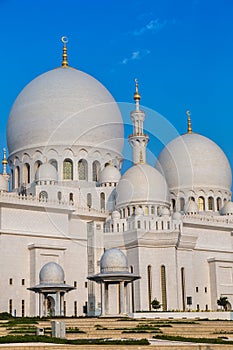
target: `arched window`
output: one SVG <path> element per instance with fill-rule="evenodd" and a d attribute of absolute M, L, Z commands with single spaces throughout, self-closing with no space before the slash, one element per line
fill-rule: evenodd
<path fill-rule="evenodd" d="M 92 197 L 91 193 L 88 193 L 87 196 L 87 204 L 88 208 L 91 208 L 92 206 Z"/>
<path fill-rule="evenodd" d="M 189 201 L 191 201 L 195 202 L 195 198 L 192 196 L 190 196 L 189 199 Z"/>
<path fill-rule="evenodd" d="M 137 228 L 140 229 L 141 229 L 141 222 L 139 220 L 137 223 Z"/>
<path fill-rule="evenodd" d="M 174 212 L 175 210 L 175 206 L 176 202 L 175 199 L 171 199 L 171 208 Z"/>
<path fill-rule="evenodd" d="M 49 163 L 54 166 L 57 171 L 58 169 L 58 164 L 56 160 L 55 159 L 51 159 L 50 161 L 49 159 Z"/>
<path fill-rule="evenodd" d="M 204 197 L 200 196 L 198 199 L 198 207 L 199 211 L 204 211 L 205 209 L 205 201 Z"/>
<path fill-rule="evenodd" d="M 39 159 L 38 161 L 35 162 L 34 167 L 34 171 L 36 174 L 37 169 L 39 168 L 42 163 Z"/>
<path fill-rule="evenodd" d="M 61 202 L 62 196 L 62 194 L 59 190 L 58 195 L 58 201 Z"/>
<path fill-rule="evenodd" d="M 15 175 L 14 177 L 15 174 L 11 168 L 11 186 L 13 190 L 15 187 Z"/>
<path fill-rule="evenodd" d="M 217 211 L 221 211 L 220 210 L 222 207 L 222 201 L 220 197 L 218 197 L 217 200 Z"/>
<path fill-rule="evenodd" d="M 23 180 L 24 184 L 29 184 L 30 182 L 30 165 L 27 163 L 26 162 L 23 166 Z"/>
<path fill-rule="evenodd" d="M 155 207 L 153 205 L 151 208 L 151 214 L 154 215 L 155 211 Z"/>
<path fill-rule="evenodd" d="M 185 199 L 184 198 L 180 198 L 180 211 L 184 211 L 185 203 Z"/>
<path fill-rule="evenodd" d="M 214 209 L 214 198 L 213 197 L 209 197 L 208 200 L 208 210 L 213 211 Z"/>
<path fill-rule="evenodd" d="M 74 200 L 73 193 L 69 193 L 69 202 L 72 203 L 73 203 Z"/>
<path fill-rule="evenodd" d="M 48 198 L 48 193 L 45 191 L 41 191 L 39 194 L 39 201 L 43 201 L 47 202 Z"/>
<path fill-rule="evenodd" d="M 127 207 L 127 216 L 130 217 L 130 209 L 131 208 Z"/>
<path fill-rule="evenodd" d="M 164 265 L 162 265 L 161 268 L 161 283 L 162 299 L 162 305 L 163 311 L 167 311 L 167 298 L 166 281 L 166 270 Z"/>
<path fill-rule="evenodd" d="M 100 197 L 100 205 L 101 211 L 102 209 L 105 210 L 105 193 L 103 192 L 101 192 Z"/>
<path fill-rule="evenodd" d="M 88 165 L 86 160 L 85 159 L 81 159 L 80 161 L 79 159 L 78 166 L 78 174 L 79 180 L 86 180 L 87 182 L 88 178 Z"/>
<path fill-rule="evenodd" d="M 100 169 L 100 163 L 98 161 L 94 161 L 92 165 L 92 180 L 96 182 L 97 180 L 98 182 L 98 177 Z"/>
<path fill-rule="evenodd" d="M 19 188 L 20 186 L 20 171 L 19 166 L 16 166 L 15 171 L 15 177 L 14 181 L 15 185 L 15 188 Z"/>
<path fill-rule="evenodd" d="M 181 285 L 182 297 L 182 301 L 183 311 L 187 310 L 186 309 L 186 298 L 185 283 L 185 274 L 184 267 L 182 267 L 181 270 Z"/>
<path fill-rule="evenodd" d="M 145 206 L 144 209 L 144 215 L 147 215 L 145 216 L 149 215 L 149 210 L 148 206 Z"/>
<path fill-rule="evenodd" d="M 73 180 L 73 163 L 71 159 L 65 159 L 63 163 L 63 180 Z"/>
<path fill-rule="evenodd" d="M 152 270 L 151 265 L 148 265 L 147 268 L 147 274 L 148 290 L 148 306 L 150 312 L 152 307 L 152 305 L 151 307 L 152 297 Z"/>

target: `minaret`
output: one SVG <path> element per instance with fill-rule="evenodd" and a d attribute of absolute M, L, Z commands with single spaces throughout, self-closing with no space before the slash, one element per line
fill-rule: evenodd
<path fill-rule="evenodd" d="M 140 109 L 140 101 L 141 97 L 138 90 L 138 81 L 139 80 L 135 79 L 135 89 L 134 98 L 136 106 L 135 110 L 130 113 L 130 115 L 133 125 L 133 134 L 129 136 L 129 142 L 132 148 L 132 159 L 135 165 L 136 164 L 141 164 L 146 163 L 146 147 L 149 140 L 149 136 L 145 134 L 144 135 L 143 125 L 145 118 L 145 112 L 141 110 Z"/>
<path fill-rule="evenodd" d="M 6 176 L 8 176 L 7 171 L 7 166 L 8 162 L 6 156 L 6 150 L 4 147 L 3 151 L 4 153 L 2 161 L 3 168 L 3 172 L 2 174 Z"/>

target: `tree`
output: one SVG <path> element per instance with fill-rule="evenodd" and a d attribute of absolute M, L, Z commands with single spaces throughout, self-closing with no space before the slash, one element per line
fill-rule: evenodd
<path fill-rule="evenodd" d="M 228 298 L 223 296 L 219 296 L 221 297 L 217 300 L 217 303 L 218 305 L 223 307 L 225 311 L 227 310 L 228 300 Z"/>
<path fill-rule="evenodd" d="M 161 304 L 160 303 L 157 299 L 158 298 L 154 298 L 154 299 L 151 303 L 152 308 L 158 310 L 156 309 L 160 309 L 161 308 Z"/>

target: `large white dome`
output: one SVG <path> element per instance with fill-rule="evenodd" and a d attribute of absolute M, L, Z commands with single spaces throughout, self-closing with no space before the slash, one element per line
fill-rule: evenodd
<path fill-rule="evenodd" d="M 89 75 L 73 68 L 57 68 L 41 75 L 30 82 L 21 92 L 14 103 L 10 113 L 7 128 L 7 140 L 9 153 L 12 154 L 18 151 L 30 149 L 36 147 L 49 147 L 59 145 L 66 147 L 71 147 L 75 145 L 98 147 L 121 153 L 124 139 L 122 118 L 118 107 L 112 96 L 102 84 Z"/>
<path fill-rule="evenodd" d="M 164 149 L 159 156 L 155 167 L 164 175 L 167 181 L 170 191 L 189 190 L 202 190 L 206 191 L 213 190 L 227 191 L 229 195 L 231 189 L 232 175 L 229 163 L 225 155 L 218 145 L 209 139 L 196 133 L 187 133 L 171 141 Z"/>
<path fill-rule="evenodd" d="M 169 193 L 167 184 L 165 178 L 161 174 L 161 173 L 148 164 L 138 164 L 130 168 L 121 178 L 117 187 L 117 192 L 116 207 L 118 208 L 129 205 L 135 204 L 150 204 L 169 205 Z"/>

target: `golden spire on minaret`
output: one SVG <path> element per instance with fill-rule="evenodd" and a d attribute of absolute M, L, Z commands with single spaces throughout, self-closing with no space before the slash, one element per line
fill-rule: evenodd
<path fill-rule="evenodd" d="M 63 49 L 62 62 L 62 66 L 63 68 L 67 68 L 68 66 L 68 60 L 67 49 L 66 45 L 68 42 L 68 38 L 65 36 L 64 35 L 61 39 L 61 40 L 63 43 L 64 44 Z"/>
<path fill-rule="evenodd" d="M 188 128 L 187 133 L 190 134 L 192 133 L 192 129 L 191 118 L 191 113 L 188 109 L 186 112 L 186 114 L 188 118 Z"/>
<path fill-rule="evenodd" d="M 3 156 L 2 162 L 3 168 L 3 175 L 6 175 L 7 173 L 6 169 L 8 162 L 6 156 L 6 150 L 4 147 L 3 151 L 4 155 Z"/>
<path fill-rule="evenodd" d="M 139 102 L 141 98 L 141 97 L 138 90 L 138 79 L 136 78 L 134 79 L 135 83 L 135 88 L 134 99 L 136 103 L 136 110 L 139 110 Z"/>

